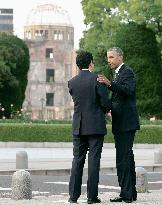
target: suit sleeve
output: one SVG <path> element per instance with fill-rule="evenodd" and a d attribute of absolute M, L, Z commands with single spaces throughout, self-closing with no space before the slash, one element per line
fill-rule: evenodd
<path fill-rule="evenodd" d="M 97 94 L 99 97 L 99 101 L 100 105 L 105 113 L 110 111 L 111 109 L 111 102 L 108 96 L 108 91 L 107 86 L 98 82 L 97 83 L 97 87 L 96 85 L 97 89 Z"/>
<path fill-rule="evenodd" d="M 111 82 L 111 86 L 109 87 L 111 91 L 112 90 L 114 92 L 116 92 L 120 94 L 129 95 L 134 95 L 135 89 L 135 81 L 134 74 L 131 70 L 127 69 L 122 75 L 121 80 L 119 81 L 113 81 Z"/>

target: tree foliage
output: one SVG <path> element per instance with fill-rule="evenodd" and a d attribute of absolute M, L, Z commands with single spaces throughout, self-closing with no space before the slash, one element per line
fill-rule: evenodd
<path fill-rule="evenodd" d="M 125 63 L 132 67 L 136 74 L 137 80 L 137 97 L 138 107 L 140 114 L 145 116 L 154 115 L 162 117 L 162 109 L 161 111 L 162 103 L 162 92 L 161 94 L 162 86 L 162 72 L 161 65 L 160 50 L 157 43 L 156 39 L 155 34 L 151 29 L 147 29 L 145 25 L 140 25 L 133 23 L 123 24 L 119 27 L 115 37 L 116 46 L 120 47 L 123 49 L 125 56 Z"/>
<path fill-rule="evenodd" d="M 85 23 L 91 27 L 96 26 L 96 24 L 102 24 L 104 25 L 107 21 L 107 20 L 111 21 L 116 24 L 118 22 L 135 22 L 139 24 L 145 24 L 155 32 L 158 40 L 159 42 L 162 41 L 162 0 L 112 0 L 82 0 L 81 3 L 82 1 L 83 12 L 85 16 Z"/>
<path fill-rule="evenodd" d="M 121 0 L 112 0 L 114 1 L 108 0 L 82 0 L 81 2 L 82 4 L 83 12 L 85 16 L 85 24 L 90 25 L 93 27 L 94 25 L 101 24 L 105 22 L 107 18 L 112 18 L 114 15 L 114 13 L 112 13 L 113 9 L 115 9 L 118 5 L 120 1 Z"/>
<path fill-rule="evenodd" d="M 20 109 L 22 105 L 23 101 L 25 97 L 25 91 L 27 83 L 27 74 L 29 67 L 29 51 L 25 43 L 20 39 L 15 36 L 11 35 L 8 35 L 4 33 L 1 33 L 0 36 L 0 101 L 1 105 L 0 107 L 5 109 L 3 113 L 2 114 L 2 110 L 0 110 L 0 117 L 4 116 L 9 117 L 11 112 L 11 104 L 15 105 L 14 106 L 14 109 Z"/>
<path fill-rule="evenodd" d="M 114 46 L 120 46 L 125 52 L 126 62 L 134 69 L 138 79 L 137 84 L 138 85 L 137 90 L 138 107 L 141 115 L 155 114 L 162 117 L 161 106 L 162 99 L 161 88 L 162 80 L 160 51 L 162 47 L 160 43 L 161 35 L 161 16 L 162 2 L 161 1 L 146 0 L 138 1 L 130 0 L 132 1 L 122 0 L 115 1 L 105 0 L 82 0 L 83 11 L 85 16 L 85 22 L 88 28 L 80 42 L 80 47 L 89 50 L 93 53 L 95 60 L 95 66 L 97 71 L 101 71 L 108 76 L 107 77 L 111 78 L 111 73 L 107 72 L 107 61 L 106 63 L 103 50 L 107 51 L 107 48 Z"/>
<path fill-rule="evenodd" d="M 137 23 L 140 24 L 146 24 L 148 28 L 151 28 L 156 34 L 156 35 L 158 42 L 162 42 L 162 0 L 134 0 L 128 1 L 124 0 L 126 1 L 121 1 L 119 4 L 119 13 L 121 20 L 127 21 L 128 22 L 132 21 Z"/>

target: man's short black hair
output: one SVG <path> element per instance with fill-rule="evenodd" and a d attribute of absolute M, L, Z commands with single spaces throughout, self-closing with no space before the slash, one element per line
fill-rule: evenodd
<path fill-rule="evenodd" d="M 93 62 L 93 57 L 91 53 L 87 51 L 82 50 L 78 50 L 77 52 L 76 63 L 80 70 L 84 69 L 88 69 L 90 63 Z"/>

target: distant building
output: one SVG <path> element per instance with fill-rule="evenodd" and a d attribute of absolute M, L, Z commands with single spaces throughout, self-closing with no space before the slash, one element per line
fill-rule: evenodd
<path fill-rule="evenodd" d="M 13 33 L 13 9 L 0 8 L 0 32 L 11 33 Z"/>
<path fill-rule="evenodd" d="M 72 115 L 73 105 L 70 96 L 68 92 L 67 82 L 72 76 L 76 75 L 75 57 L 74 44 L 74 28 L 71 22 L 67 11 L 56 5 L 50 4 L 46 4 L 44 5 L 40 5 L 33 9 L 30 13 L 27 19 L 26 25 L 24 27 L 24 38 L 29 48 L 30 54 L 30 69 L 28 75 L 28 83 L 26 91 L 26 97 L 23 106 L 26 110 L 30 112 L 33 119 L 70 119 Z"/>

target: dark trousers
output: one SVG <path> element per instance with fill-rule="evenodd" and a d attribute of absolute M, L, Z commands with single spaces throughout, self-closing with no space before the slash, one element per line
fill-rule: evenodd
<path fill-rule="evenodd" d="M 128 132 L 123 132 L 115 133 L 114 135 L 116 151 L 116 163 L 117 173 L 119 185 L 121 188 L 120 196 L 123 197 L 130 199 L 135 198 L 137 197 L 136 186 L 135 188 L 136 183 L 136 179 L 135 166 L 133 150 L 132 151 L 134 141 L 135 131 L 130 131 Z"/>
<path fill-rule="evenodd" d="M 86 157 L 87 152 L 89 149 L 88 158 L 88 170 L 87 191 L 87 198 L 95 199 L 98 195 L 99 172 L 100 168 L 100 161 L 103 144 L 104 136 L 102 135 L 91 135 L 83 136 L 78 135 L 80 136 L 74 136 L 73 139 L 73 155 L 74 157 L 72 163 L 71 175 L 69 185 L 69 192 L 70 198 L 74 199 L 78 199 L 81 194 L 82 177 L 83 173 L 83 169 Z"/>

